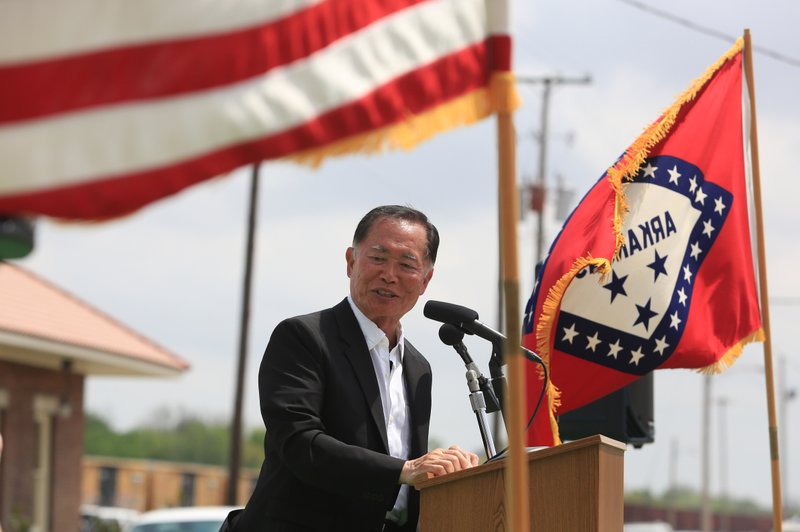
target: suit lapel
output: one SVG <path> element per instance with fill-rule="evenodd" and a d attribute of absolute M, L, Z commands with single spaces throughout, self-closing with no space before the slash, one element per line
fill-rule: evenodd
<path fill-rule="evenodd" d="M 384 452 L 388 454 L 388 440 L 380 394 L 374 368 L 363 334 L 356 318 L 346 299 L 334 307 L 335 315 L 338 323 L 345 354 L 351 365 L 362 390 L 365 399 L 368 405 L 374 422 L 380 434 L 384 447 Z"/>
<path fill-rule="evenodd" d="M 431 383 L 429 367 L 426 361 L 410 342 L 406 341 L 403 362 L 403 369 L 408 403 L 410 408 L 412 433 L 411 452 L 415 455 L 427 452 L 430 405 L 430 389 Z"/>

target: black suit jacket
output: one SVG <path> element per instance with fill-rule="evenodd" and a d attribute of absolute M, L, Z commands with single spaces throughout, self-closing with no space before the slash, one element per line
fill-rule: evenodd
<path fill-rule="evenodd" d="M 299 530 L 350 532 L 380 531 L 386 512 L 392 508 L 399 490 L 398 479 L 405 460 L 389 456 L 385 423 L 376 376 L 362 332 L 346 298 L 333 308 L 283 321 L 274 330 L 267 347 L 259 370 L 259 388 L 261 412 L 266 426 L 265 459 L 253 495 L 235 525 L 236 532 L 267 531 L 263 521 L 268 518 L 297 523 Z M 431 400 L 431 372 L 429 363 L 410 343 L 405 342 L 403 369 L 411 416 L 411 458 L 422 456 L 427 450 Z M 409 520 L 403 530 L 415 531 L 419 507 L 418 493 L 411 488 L 409 499 Z"/>

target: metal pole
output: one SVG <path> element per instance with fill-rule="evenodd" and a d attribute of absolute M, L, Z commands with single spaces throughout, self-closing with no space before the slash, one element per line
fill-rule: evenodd
<path fill-rule="evenodd" d="M 255 163 L 252 170 L 249 200 L 249 210 L 247 230 L 241 315 L 238 359 L 233 416 L 230 438 L 228 481 L 226 500 L 227 505 L 237 505 L 239 472 L 241 464 L 242 410 L 244 391 L 244 381 L 247 353 L 247 342 L 249 327 L 250 303 L 254 242 L 255 238 L 258 185 L 260 163 Z"/>
<path fill-rule="evenodd" d="M 537 239 L 536 243 L 537 255 L 537 263 L 542 261 L 544 256 L 544 231 L 545 219 L 544 214 L 546 202 L 546 162 L 549 107 L 550 94 L 552 83 L 552 78 L 545 78 L 542 97 L 540 143 L 538 181 L 542 197 L 542 201 L 538 211 L 537 222 Z"/>
<path fill-rule="evenodd" d="M 719 409 L 718 411 L 719 421 L 719 440 L 718 445 L 720 456 L 719 468 L 720 496 L 720 503 L 722 507 L 720 511 L 720 530 L 729 530 L 729 512 L 730 508 L 728 504 L 728 462 L 727 451 L 728 447 L 727 440 L 726 417 L 726 407 L 729 401 L 725 398 L 721 397 L 717 399 Z"/>
<path fill-rule="evenodd" d="M 778 358 L 779 369 L 778 374 L 778 387 L 777 391 L 779 400 L 779 404 L 780 438 L 781 449 L 789 450 L 788 441 L 788 421 L 787 410 L 788 402 L 792 400 L 795 396 L 795 389 L 787 389 L 786 382 L 786 356 L 783 355 Z M 785 450 L 781 463 L 781 475 L 783 502 L 783 510 L 786 511 L 790 503 L 789 488 L 788 458 Z"/>
<path fill-rule="evenodd" d="M 678 462 L 678 443 L 677 438 L 673 437 L 670 448 L 669 473 L 669 495 L 667 515 L 667 520 L 673 528 L 677 528 L 676 501 L 677 488 L 678 484 L 677 480 Z"/>
<path fill-rule="evenodd" d="M 703 379 L 702 433 L 701 498 L 701 530 L 704 532 L 712 532 L 712 513 L 710 495 L 710 439 L 711 409 L 710 405 L 711 401 L 711 376 L 705 375 Z"/>

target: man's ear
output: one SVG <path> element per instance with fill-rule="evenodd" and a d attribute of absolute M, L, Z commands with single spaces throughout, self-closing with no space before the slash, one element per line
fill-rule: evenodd
<path fill-rule="evenodd" d="M 422 284 L 421 290 L 419 295 L 423 295 L 432 277 L 434 270 L 432 267 L 427 273 L 423 279 Z"/>
<path fill-rule="evenodd" d="M 355 260 L 354 253 L 354 247 L 347 247 L 345 255 L 346 259 L 347 275 L 349 279 L 352 273 L 354 261 Z"/>

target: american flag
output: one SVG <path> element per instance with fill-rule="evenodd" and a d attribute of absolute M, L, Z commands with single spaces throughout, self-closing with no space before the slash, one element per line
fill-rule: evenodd
<path fill-rule="evenodd" d="M 326 155 L 378 151 L 387 147 L 408 148 L 438 132 L 486 117 L 494 110 L 489 88 L 492 72 L 510 70 L 510 40 L 505 29 L 504 3 L 485 0 L 169 0 L 43 0 L 5 3 L 0 28 L 0 211 L 6 214 L 39 214 L 71 219 L 100 219 L 122 215 L 191 185 L 257 161 L 293 156 L 317 165 Z"/>

